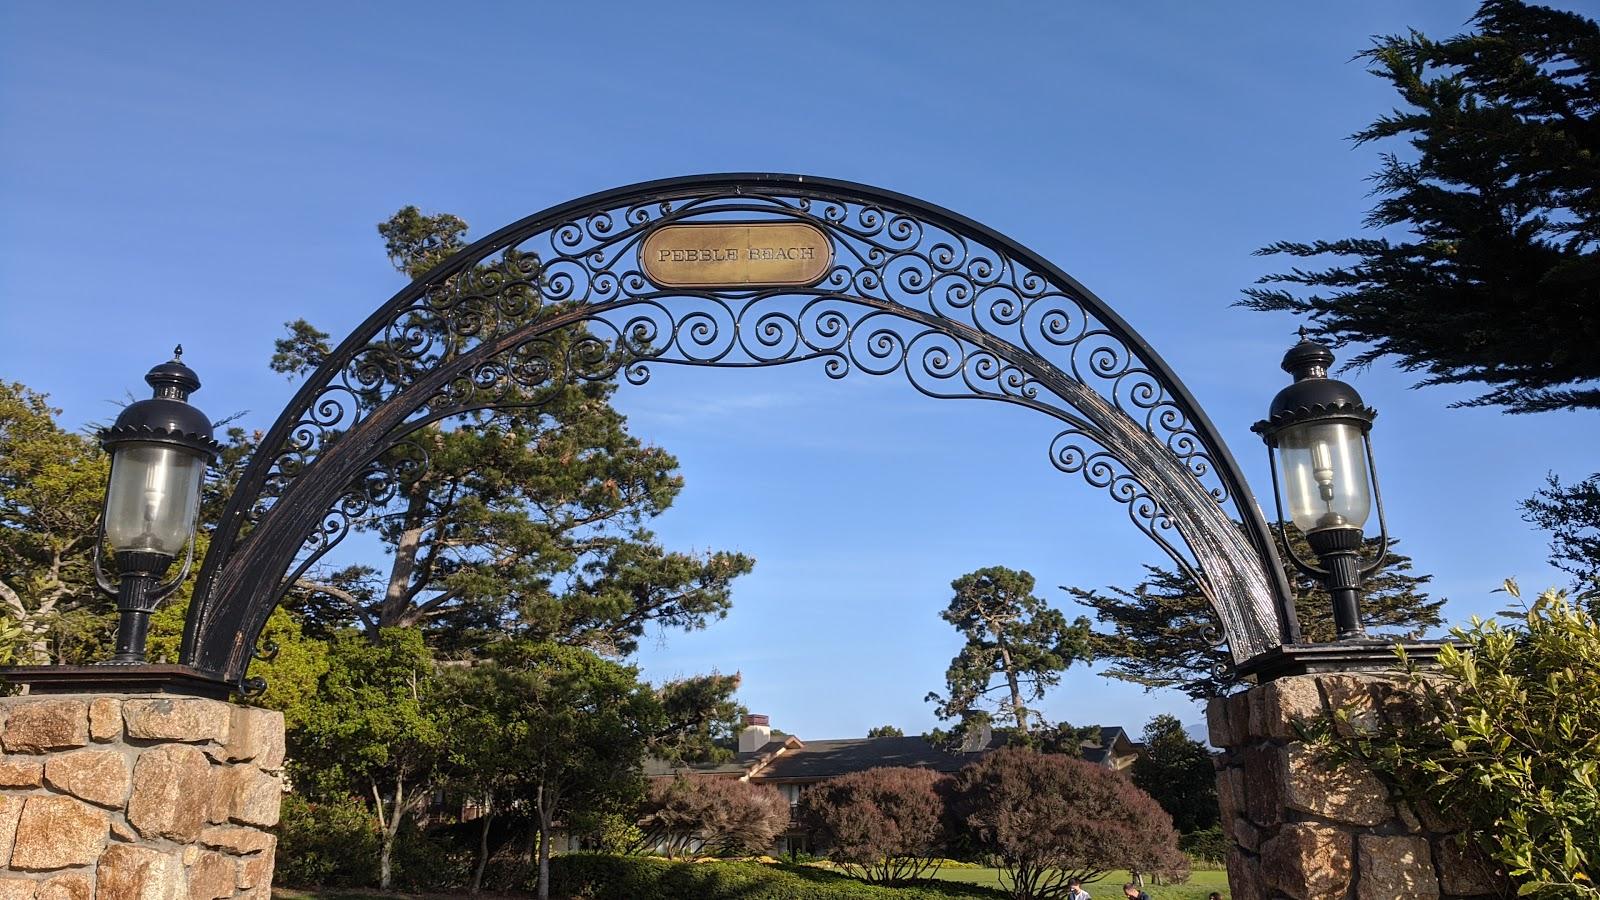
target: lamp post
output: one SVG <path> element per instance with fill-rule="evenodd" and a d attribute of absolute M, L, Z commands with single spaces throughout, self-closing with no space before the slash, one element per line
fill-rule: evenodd
<path fill-rule="evenodd" d="M 1280 535 L 1295 567 L 1322 581 L 1331 595 L 1337 636 L 1340 641 L 1362 640 L 1367 636 L 1358 610 L 1362 580 L 1381 565 L 1387 550 L 1387 531 L 1371 453 L 1370 432 L 1377 411 L 1365 405 L 1353 387 L 1326 374 L 1336 358 L 1327 346 L 1306 338 L 1302 328 L 1300 342 L 1286 353 L 1281 366 L 1295 381 L 1274 397 L 1267 417 L 1251 428 L 1263 438 L 1268 448 Z M 1289 519 L 1303 532 L 1322 565 L 1318 566 L 1299 558 L 1285 532 L 1284 499 L 1289 506 Z M 1376 558 L 1362 564 L 1363 526 L 1376 505 L 1382 538 Z"/>
<path fill-rule="evenodd" d="M 111 454 L 111 468 L 94 560 L 95 576 L 101 589 L 116 598 L 119 617 L 116 653 L 109 664 L 136 665 L 145 663 L 145 644 L 150 612 L 185 579 L 194 556 L 193 541 L 202 480 L 208 463 L 214 460 L 219 449 L 209 419 L 186 399 L 201 386 L 196 373 L 181 362 L 182 346 L 175 348 L 173 359 L 152 368 L 144 379 L 154 390 L 153 397 L 127 405 L 112 426 L 101 431 L 101 446 Z M 116 579 L 115 583 L 103 572 L 101 554 L 104 544 L 110 544 Z M 179 552 L 187 548 L 186 559 L 176 578 L 163 581 Z"/>

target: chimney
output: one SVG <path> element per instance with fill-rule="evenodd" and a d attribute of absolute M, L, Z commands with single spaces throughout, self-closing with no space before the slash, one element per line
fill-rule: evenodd
<path fill-rule="evenodd" d="M 771 739 L 771 730 L 768 716 L 760 714 L 747 714 L 744 719 L 744 727 L 739 736 L 739 753 L 746 753 L 755 752 L 767 744 Z"/>

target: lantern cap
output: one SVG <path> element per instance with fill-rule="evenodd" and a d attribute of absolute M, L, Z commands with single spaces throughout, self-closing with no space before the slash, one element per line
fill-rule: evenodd
<path fill-rule="evenodd" d="M 137 401 L 125 407 L 111 426 L 100 431 L 101 446 L 111 451 L 116 445 L 129 442 L 162 443 L 184 447 L 214 460 L 221 446 L 214 438 L 213 426 L 203 412 L 187 402 L 189 395 L 199 389 L 201 383 L 196 373 L 181 361 L 182 349 L 181 345 L 175 348 L 173 358 L 150 369 L 144 378 L 154 391 L 152 398 Z"/>
<path fill-rule="evenodd" d="M 1281 366 L 1295 377 L 1295 382 L 1281 390 L 1271 402 L 1267 418 L 1253 424 L 1252 429 L 1270 442 L 1275 434 L 1290 426 L 1313 420 L 1346 420 L 1358 424 L 1364 431 L 1369 428 L 1378 412 L 1366 405 L 1357 391 L 1348 383 L 1326 376 L 1336 358 L 1329 347 L 1319 342 L 1309 339 L 1304 328 L 1300 330 L 1301 340 L 1285 354 Z"/>

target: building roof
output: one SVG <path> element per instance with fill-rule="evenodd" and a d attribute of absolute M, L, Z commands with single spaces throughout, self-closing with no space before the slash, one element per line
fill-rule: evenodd
<path fill-rule="evenodd" d="M 880 767 L 913 767 L 954 774 L 976 758 L 1005 744 L 1004 735 L 993 735 L 981 750 L 970 752 L 950 752 L 934 746 L 921 736 L 864 738 L 802 741 L 792 735 L 770 741 L 757 750 L 738 753 L 732 760 L 720 763 L 677 764 L 657 759 L 646 759 L 643 773 L 650 778 L 684 774 L 739 777 L 758 782 L 809 782 Z M 1100 744 L 1084 743 L 1081 756 L 1088 762 L 1120 768 L 1141 749 L 1122 727 L 1110 726 L 1100 728 Z"/>
<path fill-rule="evenodd" d="M 780 754 L 751 777 L 762 781 L 785 780 L 815 780 L 881 767 L 901 767 L 926 768 L 941 772 L 956 772 L 979 754 L 947 752 L 932 745 L 920 736 L 824 740 L 805 742 L 802 749 Z M 1000 738 L 994 738 L 982 753 L 999 746 Z"/>
<path fill-rule="evenodd" d="M 757 781 L 810 781 L 881 767 L 903 767 L 926 768 L 941 772 L 956 772 L 980 754 L 1003 744 L 1004 737 L 993 737 L 983 752 L 948 752 L 929 744 L 922 736 L 823 740 L 803 742 L 793 737 L 771 741 L 756 751 L 739 753 L 732 760 L 720 763 L 676 764 L 657 759 L 646 759 L 643 773 L 651 778 L 681 774 L 747 776 Z"/>

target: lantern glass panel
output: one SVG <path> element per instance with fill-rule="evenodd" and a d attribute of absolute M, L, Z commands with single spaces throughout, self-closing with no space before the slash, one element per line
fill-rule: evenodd
<path fill-rule="evenodd" d="M 1339 527 L 1362 528 L 1370 512 L 1371 500 L 1368 465 L 1362 431 L 1358 425 L 1345 421 L 1304 422 L 1287 428 L 1278 435 L 1279 464 L 1291 520 L 1304 532 Z"/>
<path fill-rule="evenodd" d="M 201 482 L 205 469 L 204 459 L 192 451 L 166 444 L 131 443 L 115 449 L 105 512 L 106 535 L 115 552 L 140 551 L 176 556 L 188 541 L 196 518 Z"/>

